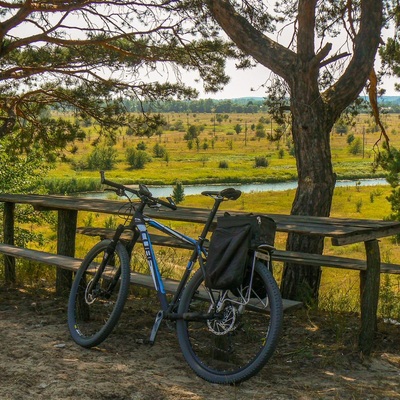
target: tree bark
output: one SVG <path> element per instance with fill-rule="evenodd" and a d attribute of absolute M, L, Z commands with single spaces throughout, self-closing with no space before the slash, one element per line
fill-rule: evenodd
<path fill-rule="evenodd" d="M 292 98 L 291 109 L 293 117 L 292 127 L 298 175 L 298 187 L 290 214 L 316 216 L 329 216 L 336 179 L 331 160 L 330 133 L 335 120 L 326 113 L 326 106 L 322 100 L 317 86 L 305 64 L 303 68 L 299 65 L 299 78 L 292 87 Z M 317 300 L 321 277 L 321 268 L 316 266 L 286 264 L 284 268 L 281 289 L 283 297 L 308 302 Z M 318 254 L 322 254 L 323 248 L 323 238 L 293 234 L 289 234 L 286 249 L 296 251 Z"/>

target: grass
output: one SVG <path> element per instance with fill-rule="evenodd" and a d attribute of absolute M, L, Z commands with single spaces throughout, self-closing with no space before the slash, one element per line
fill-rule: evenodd
<path fill-rule="evenodd" d="M 199 137 L 199 147 L 194 143 L 192 149 L 188 148 L 188 143 L 184 138 L 185 132 L 166 129 L 160 137 L 138 137 L 128 136 L 123 129 L 116 136 L 114 147 L 117 152 L 117 162 L 114 168 L 108 172 L 109 179 L 115 179 L 128 183 L 173 184 L 177 179 L 184 184 L 203 183 L 236 183 L 271 182 L 295 180 L 297 176 L 295 158 L 291 155 L 293 146 L 290 136 L 285 136 L 276 142 L 270 142 L 267 137 L 257 138 L 251 127 L 258 123 L 263 114 L 233 114 L 226 120 L 217 125 L 214 135 L 213 114 L 174 114 L 165 114 L 171 126 L 179 120 L 184 121 L 185 130 L 189 124 L 205 127 Z M 348 131 L 358 138 L 364 138 L 364 152 L 357 155 L 350 154 L 346 135 L 331 134 L 332 160 L 338 179 L 351 179 L 375 177 L 384 175 L 382 171 L 373 172 L 371 166 L 374 156 L 374 146 L 380 137 L 378 133 L 368 133 L 363 136 L 363 131 L 368 131 L 373 124 L 371 117 L 365 114 L 357 117 L 356 125 Z M 87 127 L 87 138 L 82 142 L 77 144 L 77 154 L 66 154 L 67 162 L 58 162 L 45 180 L 55 188 L 60 187 L 63 182 L 75 180 L 74 184 L 65 185 L 66 190 L 79 191 L 87 186 L 90 191 L 99 179 L 98 171 L 74 168 L 74 165 L 82 165 L 93 150 L 92 144 L 95 138 L 92 127 Z M 127 163 L 125 153 L 128 148 L 137 148 L 139 143 L 144 143 L 147 153 L 152 156 L 152 161 L 146 164 L 143 169 L 131 169 Z M 387 131 L 392 132 L 391 143 L 395 146 L 400 147 L 400 137 L 397 133 L 398 115 L 385 115 Z M 154 158 L 153 149 L 156 144 L 163 146 L 168 154 L 168 158 Z M 268 161 L 268 166 L 255 168 L 256 157 L 265 157 Z M 265 131 L 268 135 L 278 127 L 274 124 L 265 124 Z M 233 127 L 240 123 L 244 129 L 238 134 L 234 133 Z M 219 168 L 222 162 L 229 168 Z"/>

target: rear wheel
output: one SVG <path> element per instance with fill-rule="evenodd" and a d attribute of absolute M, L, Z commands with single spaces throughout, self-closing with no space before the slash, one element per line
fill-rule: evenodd
<path fill-rule="evenodd" d="M 94 246 L 85 257 L 72 285 L 68 305 L 68 326 L 73 339 L 78 344 L 84 347 L 94 347 L 106 339 L 116 325 L 121 314 L 127 297 L 130 283 L 129 257 L 125 248 L 119 241 L 114 252 L 103 271 L 95 282 L 94 279 L 111 241 L 103 240 Z"/>
<path fill-rule="evenodd" d="M 277 344 L 281 329 L 283 317 L 282 299 L 276 281 L 263 262 L 257 261 L 255 265 L 251 290 L 245 283 L 238 289 L 231 291 L 212 290 L 213 297 L 222 301 L 213 302 L 208 294 L 204 284 L 203 274 L 201 270 L 197 271 L 185 289 L 180 302 L 178 314 L 187 313 L 184 319 L 177 322 L 178 339 L 184 356 L 191 368 L 202 378 L 213 383 L 229 384 L 241 382 L 255 375 L 266 363 L 273 353 Z"/>

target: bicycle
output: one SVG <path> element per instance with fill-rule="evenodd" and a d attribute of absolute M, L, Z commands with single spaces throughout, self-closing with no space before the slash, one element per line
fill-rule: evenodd
<path fill-rule="evenodd" d="M 275 350 L 281 330 L 283 315 L 280 291 L 271 272 L 271 246 L 261 246 L 254 251 L 251 262 L 246 265 L 246 276 L 241 286 L 233 290 L 212 290 L 204 286 L 204 274 L 207 255 L 206 237 L 210 230 L 214 218 L 221 203 L 227 200 L 235 200 L 241 196 L 241 191 L 230 188 L 219 191 L 206 191 L 201 194 L 213 198 L 214 203 L 199 239 L 194 239 L 176 231 L 145 215 L 145 207 L 167 207 L 176 211 L 176 206 L 170 197 L 166 201 L 153 197 L 145 185 L 140 185 L 138 190 L 107 180 L 101 171 L 101 182 L 114 190 L 119 196 L 127 196 L 131 214 L 126 223 L 118 226 L 112 239 L 103 239 L 88 252 L 75 276 L 68 303 L 68 326 L 73 339 L 77 344 L 88 348 L 100 344 L 111 332 L 117 323 L 127 298 L 130 284 L 130 257 L 137 243 L 141 240 L 161 307 L 150 334 L 149 343 L 153 345 L 162 320 L 175 321 L 178 339 L 184 358 L 197 375 L 210 382 L 224 384 L 238 383 L 248 379 L 261 370 Z M 193 251 L 172 300 L 168 300 L 151 241 L 148 226 L 193 246 Z M 121 240 L 121 234 L 126 230 L 133 231 L 132 238 L 124 245 Z M 129 198 L 128 193 L 135 195 L 140 201 L 135 203 Z M 194 266 L 197 262 L 199 266 L 195 273 Z"/>

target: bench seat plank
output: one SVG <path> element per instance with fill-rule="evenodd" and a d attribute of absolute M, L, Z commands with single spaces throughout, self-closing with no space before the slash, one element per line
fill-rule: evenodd
<path fill-rule="evenodd" d="M 352 270 L 366 271 L 366 261 L 357 259 L 326 255 L 319 255 L 307 253 L 279 250 L 275 250 L 273 254 L 273 259 L 277 261 L 294 263 L 295 264 L 302 264 L 327 267 L 333 267 Z M 151 240 L 153 245 L 167 246 L 177 248 L 193 249 L 193 247 L 186 243 L 165 235 L 155 234 L 151 234 Z M 77 233 L 79 233 L 91 236 L 98 236 L 104 238 L 111 238 L 115 231 L 111 229 L 86 227 L 84 228 L 77 228 Z M 383 273 L 400 274 L 400 265 L 388 263 L 381 263 L 381 272 Z M 122 236 L 122 239 L 127 240 L 131 239 L 131 232 L 125 231 Z"/>
<path fill-rule="evenodd" d="M 0 243 L 0 253 L 10 256 L 18 258 L 22 258 L 38 262 L 49 265 L 52 265 L 66 269 L 74 271 L 78 270 L 83 259 L 79 259 L 67 256 L 54 254 L 37 250 L 28 249 L 6 244 Z"/>
<path fill-rule="evenodd" d="M 6 244 L 0 243 L 0 253 L 18 258 L 22 258 L 49 265 L 53 265 L 62 268 L 74 271 L 78 270 L 81 264 L 82 260 L 77 258 L 49 253 L 37 250 L 28 249 Z M 142 274 L 135 272 L 131 272 L 130 279 L 131 284 L 135 284 L 147 288 L 154 289 L 154 285 L 151 275 Z M 179 281 L 167 278 L 163 278 L 165 289 L 168 293 L 175 293 L 179 283 Z M 303 305 L 301 302 L 283 299 L 283 307 L 284 311 L 290 309 L 299 308 Z M 202 297 L 200 293 L 200 298 Z"/>

